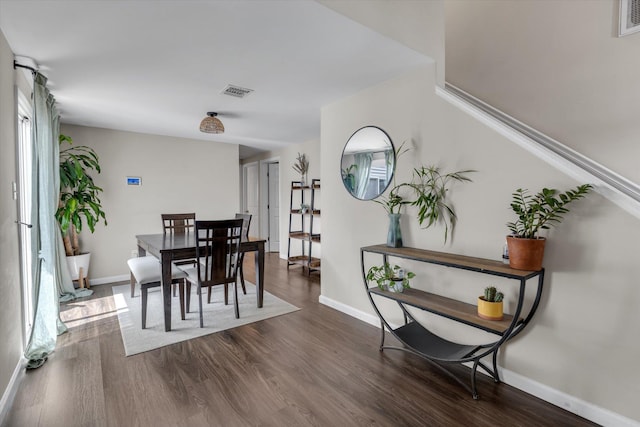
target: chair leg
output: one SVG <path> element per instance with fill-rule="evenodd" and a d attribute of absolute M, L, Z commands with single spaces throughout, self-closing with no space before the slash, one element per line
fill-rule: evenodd
<path fill-rule="evenodd" d="M 147 304 L 147 288 L 143 286 L 141 286 L 142 312 L 142 329 L 145 329 L 146 327 Z"/>
<path fill-rule="evenodd" d="M 179 295 L 180 307 L 181 319 L 185 321 L 185 300 L 184 289 L 185 291 L 184 279 L 179 280 Z"/>
<path fill-rule="evenodd" d="M 243 270 L 244 254 L 241 254 L 240 258 L 239 267 L 239 272 L 241 283 L 242 289 L 244 294 L 246 295 L 246 290 L 244 277 Z"/>
<path fill-rule="evenodd" d="M 191 282 L 187 280 L 186 281 L 186 313 L 188 313 L 190 312 L 190 308 L 191 290 Z"/>
<path fill-rule="evenodd" d="M 134 298 L 135 288 L 136 279 L 135 278 L 132 272 L 131 274 L 130 280 L 131 294 L 131 298 Z"/>
<path fill-rule="evenodd" d="M 234 294 L 235 294 L 234 298 L 235 312 L 235 316 L 237 320 L 239 317 L 239 311 L 238 292 L 238 283 L 237 279 L 234 283 L 233 288 L 234 286 Z M 226 283 L 225 286 L 226 288 Z"/>
<path fill-rule="evenodd" d="M 225 305 L 228 305 L 228 284 L 225 283 L 224 286 L 224 301 Z"/>
<path fill-rule="evenodd" d="M 202 290 L 200 284 L 198 284 L 198 289 L 197 291 L 199 299 L 199 313 L 200 323 L 200 327 L 203 328 L 203 315 L 202 296 Z"/>
<path fill-rule="evenodd" d="M 209 288 L 208 286 L 208 290 L 207 303 L 209 304 L 211 303 L 212 289 L 211 285 Z"/>

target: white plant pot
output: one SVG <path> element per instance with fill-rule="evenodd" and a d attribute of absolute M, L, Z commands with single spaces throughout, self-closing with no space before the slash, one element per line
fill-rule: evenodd
<path fill-rule="evenodd" d="M 84 278 L 88 276 L 88 272 L 90 261 L 91 253 L 85 253 L 80 255 L 72 256 L 66 256 L 67 263 L 72 280 L 78 280 L 79 276 L 80 268 L 82 268 Z"/>
<path fill-rule="evenodd" d="M 402 279 L 398 280 L 392 280 L 388 281 L 388 285 L 389 291 L 394 292 L 398 292 L 400 293 L 404 291 L 404 287 L 403 284 Z"/>

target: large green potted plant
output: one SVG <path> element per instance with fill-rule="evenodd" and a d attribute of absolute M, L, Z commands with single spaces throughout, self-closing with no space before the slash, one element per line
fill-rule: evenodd
<path fill-rule="evenodd" d="M 95 184 L 91 174 L 101 172 L 98 156 L 92 148 L 85 146 L 74 146 L 71 137 L 60 134 L 59 141 L 61 149 L 59 158 L 60 162 L 59 170 L 60 178 L 60 197 L 59 206 L 55 215 L 60 227 L 72 279 L 82 281 L 82 277 L 87 275 L 90 254 L 81 254 L 78 235 L 82 231 L 84 222 L 91 232 L 95 232 L 95 226 L 102 220 L 107 225 L 105 213 L 102 209 L 101 201 L 99 196 L 103 189 Z M 68 148 L 62 148 L 64 144 L 69 144 Z"/>
<path fill-rule="evenodd" d="M 511 209 L 517 215 L 517 221 L 508 222 L 507 226 L 511 232 L 507 239 L 510 267 L 517 269 L 535 271 L 541 270 L 546 239 L 539 236 L 540 230 L 545 230 L 560 223 L 563 219 L 563 215 L 569 212 L 567 205 L 576 200 L 583 198 L 593 187 L 589 184 L 582 184 L 561 194 L 557 189 L 544 188 L 539 192 L 533 195 L 529 194 L 528 190 L 519 188 L 512 195 Z"/>

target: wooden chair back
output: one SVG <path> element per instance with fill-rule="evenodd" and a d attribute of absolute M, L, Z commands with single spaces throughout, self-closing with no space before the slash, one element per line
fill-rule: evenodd
<path fill-rule="evenodd" d="M 239 247 L 242 236 L 242 219 L 232 219 L 230 220 L 204 221 L 195 221 L 195 228 L 197 243 L 196 252 L 198 261 L 197 265 L 199 285 L 204 288 L 216 285 L 236 283 L 238 268 Z"/>
<path fill-rule="evenodd" d="M 195 227 L 195 221 L 196 213 L 180 213 L 178 214 L 161 214 L 163 225 L 163 232 L 166 234 L 184 234 L 188 232 L 193 232 Z"/>
<path fill-rule="evenodd" d="M 242 231 L 242 236 L 243 240 L 248 240 L 249 234 L 249 230 L 252 217 L 252 215 L 248 214 L 236 213 L 235 216 L 236 219 L 241 219 L 243 220 Z"/>

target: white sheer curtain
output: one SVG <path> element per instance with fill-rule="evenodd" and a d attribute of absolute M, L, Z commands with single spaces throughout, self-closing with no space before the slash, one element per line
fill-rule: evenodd
<path fill-rule="evenodd" d="M 59 226 L 55 218 L 59 195 L 59 116 L 55 104 L 55 100 L 46 87 L 47 78 L 37 72 L 34 78 L 33 133 L 32 203 L 33 245 L 33 278 L 34 318 L 32 332 L 24 355 L 29 361 L 27 369 L 39 368 L 55 348 L 57 336 L 67 330 L 59 316 L 59 298 L 71 299 L 78 296 L 73 287 L 66 265 Z M 82 296 L 91 294 L 91 290 Z"/>
<path fill-rule="evenodd" d="M 356 170 L 357 174 L 355 182 L 356 184 L 355 193 L 357 198 L 362 199 L 365 197 L 367 190 L 371 170 L 372 158 L 372 153 L 356 153 L 354 156 L 355 163 L 357 166 Z"/>

